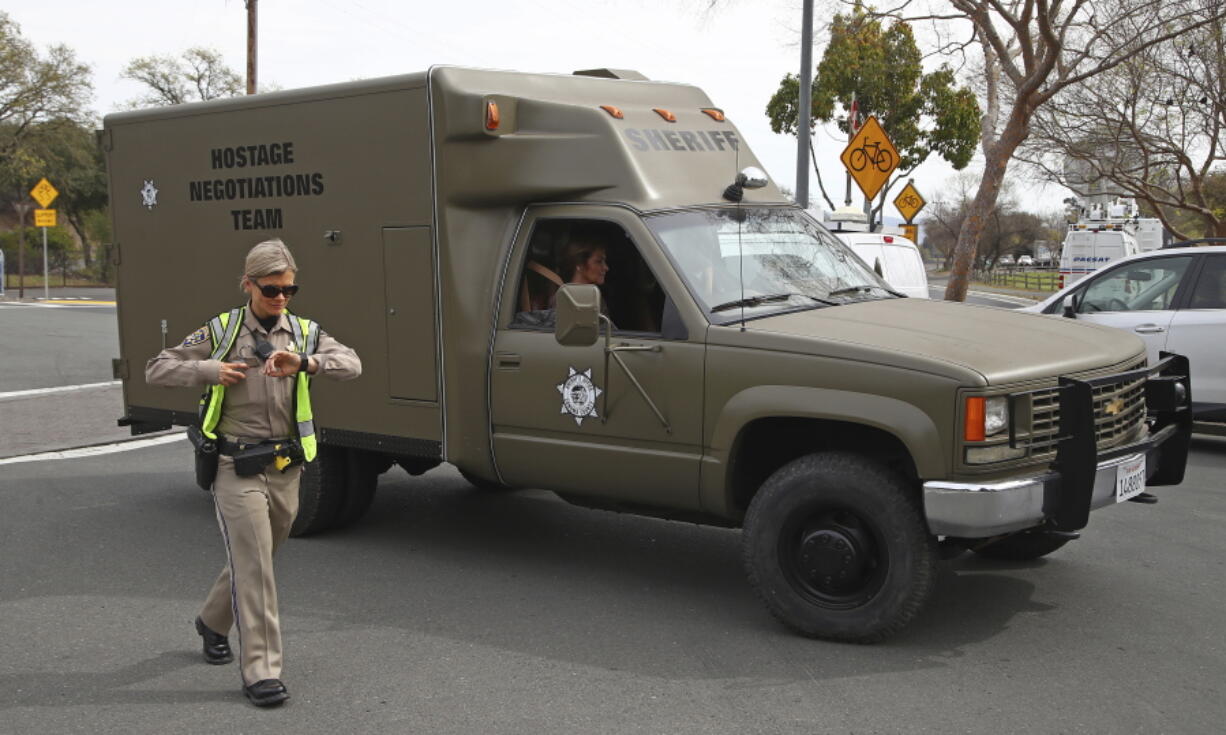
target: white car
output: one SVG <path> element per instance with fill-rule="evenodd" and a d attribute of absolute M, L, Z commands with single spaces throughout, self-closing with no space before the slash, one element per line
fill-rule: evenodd
<path fill-rule="evenodd" d="M 1017 260 L 1017 266 L 1033 266 L 1035 262 L 1032 256 L 1023 254 Z"/>
<path fill-rule="evenodd" d="M 1025 310 L 1130 330 L 1146 342 L 1150 364 L 1158 359 L 1159 350 L 1183 354 L 1190 360 L 1193 412 L 1199 420 L 1226 421 L 1226 276 L 1226 246 L 1172 247 L 1131 255 L 1106 266 Z"/>

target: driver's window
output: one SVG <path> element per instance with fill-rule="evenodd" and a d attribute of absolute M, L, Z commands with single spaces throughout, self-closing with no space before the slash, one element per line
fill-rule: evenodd
<path fill-rule="evenodd" d="M 601 289 L 602 311 L 612 322 L 615 332 L 660 333 L 663 319 L 665 297 L 662 289 L 631 238 L 619 224 L 601 220 L 571 219 L 548 219 L 538 221 L 531 236 L 525 261 L 518 283 L 515 314 L 510 327 L 553 330 L 555 323 L 556 291 L 565 283 L 595 284 Z"/>
<path fill-rule="evenodd" d="M 1165 310 L 1170 309 L 1183 276 L 1192 260 L 1187 256 L 1158 258 L 1116 268 L 1091 282 L 1083 292 L 1078 304 L 1078 313 L 1085 313 Z"/>

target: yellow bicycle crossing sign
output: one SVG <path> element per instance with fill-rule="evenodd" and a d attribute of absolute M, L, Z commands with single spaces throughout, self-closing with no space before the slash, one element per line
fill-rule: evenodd
<path fill-rule="evenodd" d="M 911 223 L 916 214 L 926 205 L 926 201 L 915 187 L 912 181 L 908 183 L 895 199 L 893 203 L 899 212 L 904 218 L 907 223 Z"/>
<path fill-rule="evenodd" d="M 870 116 L 849 143 L 839 158 L 867 198 L 872 199 L 877 195 L 899 163 L 900 155 L 874 115 Z"/>

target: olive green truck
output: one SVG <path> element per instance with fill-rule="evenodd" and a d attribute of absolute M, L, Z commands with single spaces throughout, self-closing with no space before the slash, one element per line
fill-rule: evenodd
<path fill-rule="evenodd" d="M 138 434 L 196 421 L 197 392 L 146 385 L 144 361 L 242 299 L 236 287 L 244 254 L 257 241 L 280 236 L 295 252 L 302 290 L 291 305 L 357 350 L 365 365 L 361 379 L 340 386 L 318 381 L 313 390 L 320 454 L 304 476 L 296 535 L 354 522 L 369 507 L 379 475 L 396 463 L 415 476 L 446 461 L 481 489 L 547 488 L 573 504 L 742 528 L 744 563 L 751 583 L 774 616 L 801 634 L 841 640 L 878 641 L 908 624 L 928 599 L 939 559 L 967 549 L 988 556 L 1028 560 L 1057 550 L 1087 525 L 1089 511 L 1126 500 L 1153 502 L 1147 488 L 1181 482 L 1189 446 L 1187 361 L 1174 354 L 1151 366 L 1136 336 L 1076 322 L 955 303 L 903 298 L 772 184 L 730 120 L 697 88 L 607 68 L 554 76 L 440 67 L 422 73 L 108 116 L 101 137 L 108 161 L 117 267 L 124 424 Z"/>

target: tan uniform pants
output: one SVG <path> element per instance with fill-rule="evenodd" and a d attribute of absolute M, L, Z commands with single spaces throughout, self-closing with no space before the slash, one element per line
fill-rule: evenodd
<path fill-rule="evenodd" d="M 301 464 L 282 473 L 269 466 L 268 471 L 251 477 L 240 477 L 235 474 L 233 460 L 224 454 L 220 459 L 213 491 L 218 520 L 227 552 L 227 563 L 211 588 L 200 615 L 204 624 L 213 631 L 227 636 L 232 625 L 236 627 L 240 666 L 244 686 L 266 679 L 281 677 L 282 649 L 272 555 L 287 537 L 298 509 Z"/>

